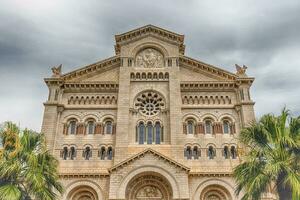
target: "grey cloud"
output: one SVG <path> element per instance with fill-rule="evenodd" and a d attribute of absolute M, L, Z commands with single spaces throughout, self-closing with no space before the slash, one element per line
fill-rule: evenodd
<path fill-rule="evenodd" d="M 296 0 L 286 1 L 273 0 L 257 1 L 250 0 L 242 1 L 227 0 L 223 1 L 169 0 L 137 1 L 129 0 L 119 1 L 115 0 L 105 1 L 92 0 L 88 2 L 69 0 L 47 0 L 42 2 L 35 0 L 28 0 L 32 5 L 22 3 L 16 0 L 4 1 L 0 3 L 0 97 L 0 110 L 6 114 L 0 114 L 0 122 L 9 119 L 20 123 L 36 130 L 40 130 L 43 108 L 42 103 L 47 97 L 47 90 L 42 78 L 50 76 L 50 67 L 59 64 L 63 64 L 63 71 L 67 72 L 110 56 L 114 55 L 114 35 L 148 24 L 152 24 L 185 35 L 186 55 L 223 68 L 233 72 L 235 63 L 249 65 L 248 75 L 257 77 L 252 90 L 252 96 L 256 103 L 256 109 L 257 117 L 267 112 L 278 112 L 285 104 L 296 114 L 300 114 L 299 91 L 300 64 L 299 60 L 300 48 L 300 2 Z"/>

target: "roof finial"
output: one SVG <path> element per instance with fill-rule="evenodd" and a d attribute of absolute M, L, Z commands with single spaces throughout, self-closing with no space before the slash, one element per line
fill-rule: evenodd
<path fill-rule="evenodd" d="M 236 68 L 236 72 L 237 70 L 236 74 L 239 76 L 247 76 L 246 73 L 246 71 L 248 67 L 246 65 L 242 65 L 244 66 L 242 67 L 237 64 L 235 64 Z"/>
<path fill-rule="evenodd" d="M 51 68 L 53 75 L 52 73 L 52 77 L 57 78 L 59 78 L 61 75 L 62 64 L 61 64 L 57 67 L 55 67 L 55 66 Z"/>

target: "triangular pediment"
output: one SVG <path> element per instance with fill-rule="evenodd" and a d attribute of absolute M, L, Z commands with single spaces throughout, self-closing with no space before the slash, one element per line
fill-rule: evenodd
<path fill-rule="evenodd" d="M 94 82 L 118 82 L 119 78 L 119 68 L 117 67 L 113 67 L 111 68 L 103 69 L 103 70 L 92 73 L 86 74 L 85 76 L 77 77 L 79 78 L 72 80 L 75 82 L 87 82 L 85 83 Z"/>
<path fill-rule="evenodd" d="M 204 72 L 196 69 L 185 67 L 181 67 L 180 70 L 180 81 L 183 82 L 190 82 L 188 81 L 195 82 L 208 82 L 221 81 L 225 81 L 226 79 L 222 77 L 209 73 Z"/>
<path fill-rule="evenodd" d="M 109 171 L 114 171 L 119 170 L 117 169 L 124 167 L 122 166 L 128 165 L 134 162 L 139 159 L 140 159 L 146 155 L 151 155 L 157 157 L 158 157 L 179 168 L 186 171 L 190 171 L 190 168 L 162 154 L 161 153 L 154 150 L 150 148 L 148 148 L 141 152 L 119 163 L 112 167 Z"/>
<path fill-rule="evenodd" d="M 102 81 L 117 81 L 118 77 L 118 69 L 120 65 L 120 60 L 119 56 L 116 56 L 109 58 L 83 67 L 70 72 L 62 75 L 61 77 L 64 81 L 69 82 L 76 82 L 85 81 L 89 82 Z M 106 80 L 110 78 L 114 78 L 109 80 Z"/>
<path fill-rule="evenodd" d="M 147 37 L 147 39 L 155 37 L 156 43 L 158 43 L 163 40 L 171 43 L 177 45 L 180 53 L 179 55 L 175 54 L 178 63 L 181 71 L 180 76 L 180 80 L 183 82 L 225 82 L 229 81 L 233 82 L 238 81 L 244 81 L 252 83 L 254 79 L 249 77 L 238 75 L 209 64 L 203 62 L 183 55 L 184 53 L 184 35 L 179 34 L 151 25 L 147 25 L 122 34 L 120 34 L 115 36 L 116 42 L 116 46 L 117 55 L 100 61 L 83 67 L 62 75 L 53 74 L 55 78 L 59 78 L 59 81 L 67 83 L 76 82 L 108 82 L 106 81 L 117 83 L 119 78 L 119 67 L 128 61 L 119 55 L 121 46 L 127 43 L 135 44 L 134 41 L 139 40 L 143 40 L 143 38 Z"/>
<path fill-rule="evenodd" d="M 115 39 L 116 43 L 115 48 L 116 55 L 120 54 L 120 48 L 121 46 L 130 42 L 136 41 L 149 36 L 158 38 L 164 41 L 177 45 L 179 48 L 180 53 L 183 55 L 185 50 L 184 39 L 184 35 L 179 34 L 153 25 L 147 25 L 142 27 L 141 27 L 124 33 L 115 35 Z"/>
<path fill-rule="evenodd" d="M 201 61 L 190 58 L 186 56 L 182 56 L 179 58 L 179 62 L 181 73 L 181 81 L 235 81 L 238 77 L 237 75 L 230 72 L 222 69 L 218 67 L 205 63 Z"/>

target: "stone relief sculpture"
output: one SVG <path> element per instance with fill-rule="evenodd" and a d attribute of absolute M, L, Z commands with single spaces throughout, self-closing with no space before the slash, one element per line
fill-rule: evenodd
<path fill-rule="evenodd" d="M 164 66 L 164 62 L 163 55 L 158 51 L 152 48 L 147 48 L 138 53 L 136 57 L 136 65 L 137 67 L 154 68 L 159 68 Z"/>
<path fill-rule="evenodd" d="M 210 196 L 206 199 L 209 200 L 220 200 L 220 198 L 214 195 Z"/>
<path fill-rule="evenodd" d="M 239 75 L 243 75 L 241 76 L 245 75 L 244 76 L 246 75 L 246 71 L 248 67 L 244 65 L 242 66 L 244 67 L 242 67 L 237 64 L 235 64 L 236 68 L 236 72 L 237 70 L 236 74 Z"/>
<path fill-rule="evenodd" d="M 140 190 L 139 191 L 136 196 L 137 199 L 145 199 L 146 197 L 150 198 L 148 197 L 155 199 L 162 199 L 162 195 L 160 191 L 159 191 L 157 187 L 153 186 L 147 186 L 145 187 Z"/>
<path fill-rule="evenodd" d="M 52 77 L 56 77 L 56 78 L 61 76 L 61 72 L 62 64 L 61 64 L 57 67 L 53 67 L 51 68 L 53 75 L 52 73 Z"/>

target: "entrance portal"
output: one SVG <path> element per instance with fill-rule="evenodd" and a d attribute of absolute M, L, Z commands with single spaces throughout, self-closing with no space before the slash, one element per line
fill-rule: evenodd
<path fill-rule="evenodd" d="M 67 198 L 69 200 L 98 200 L 98 197 L 96 191 L 92 188 L 88 186 L 79 186 L 75 188 L 74 188 L 69 194 Z"/>
<path fill-rule="evenodd" d="M 168 181 L 163 177 L 159 174 L 157 173 L 151 172 L 147 173 L 143 173 L 136 176 L 129 182 L 127 187 L 126 190 L 126 199 L 131 200 L 171 200 L 172 198 L 172 190 L 170 185 Z"/>

